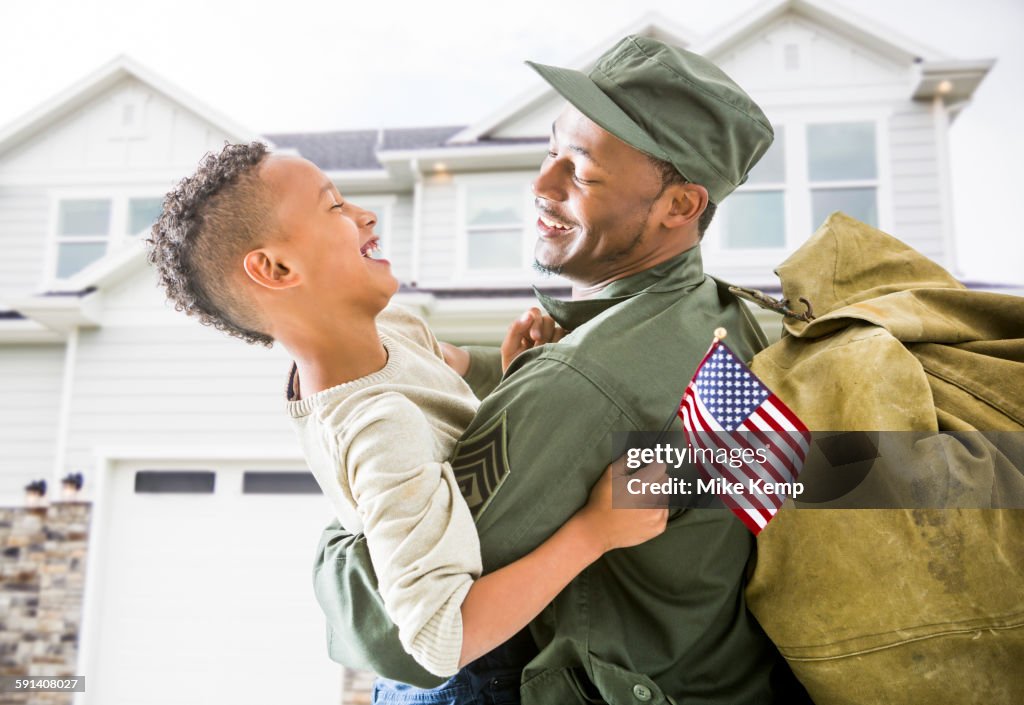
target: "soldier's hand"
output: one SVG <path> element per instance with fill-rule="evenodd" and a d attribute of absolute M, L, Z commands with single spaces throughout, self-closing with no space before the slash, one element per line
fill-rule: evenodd
<path fill-rule="evenodd" d="M 502 367 L 503 372 L 507 369 L 516 356 L 524 351 L 536 346 L 551 342 L 556 342 L 562 338 L 566 331 L 556 324 L 552 318 L 536 307 L 531 307 L 521 316 L 510 324 L 504 340 L 501 345 Z"/>
<path fill-rule="evenodd" d="M 669 513 L 664 498 L 632 495 L 626 489 L 628 481 L 636 478 L 643 482 L 660 482 L 666 479 L 665 465 L 658 463 L 651 464 L 627 476 L 624 457 L 608 467 L 593 488 L 588 501 L 578 514 L 588 523 L 589 530 L 595 533 L 604 545 L 605 551 L 637 545 L 657 536 L 665 530 Z"/>

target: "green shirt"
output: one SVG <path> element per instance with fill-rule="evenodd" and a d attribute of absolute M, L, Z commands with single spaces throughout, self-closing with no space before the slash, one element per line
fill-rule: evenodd
<path fill-rule="evenodd" d="M 485 573 L 512 562 L 538 546 L 587 501 L 591 487 L 614 458 L 613 432 L 660 430 L 672 414 L 719 326 L 728 329 L 730 348 L 747 361 L 764 346 L 762 334 L 743 305 L 722 284 L 704 275 L 698 247 L 643 272 L 614 282 L 592 299 L 565 302 L 539 297 L 551 316 L 571 333 L 558 342 L 522 353 L 495 387 L 497 358 L 474 349 L 469 379 L 478 393 L 489 391 L 454 454 L 452 464 L 478 525 Z M 778 655 L 744 605 L 744 574 L 754 543 L 747 529 L 727 510 L 688 510 L 670 519 L 666 533 L 640 546 L 612 551 L 578 576 L 530 625 L 540 652 L 523 671 L 523 703 L 585 703 L 578 682 L 581 669 L 609 703 L 771 703 L 769 675 Z M 384 612 L 363 542 L 332 525 L 325 530 L 314 574 L 318 599 L 327 615 L 330 656 L 339 662 L 426 687 L 439 684 L 405 655 Z"/>

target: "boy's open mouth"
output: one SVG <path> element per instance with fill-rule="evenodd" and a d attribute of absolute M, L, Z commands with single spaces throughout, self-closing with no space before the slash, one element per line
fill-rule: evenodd
<path fill-rule="evenodd" d="M 373 258 L 372 255 L 380 251 L 379 239 L 375 237 L 368 241 L 360 248 L 360 252 L 363 257 Z"/>

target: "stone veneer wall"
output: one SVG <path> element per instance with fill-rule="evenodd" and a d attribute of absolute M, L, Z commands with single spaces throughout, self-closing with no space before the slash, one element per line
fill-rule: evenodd
<path fill-rule="evenodd" d="M 0 508 L 0 675 L 56 677 L 76 675 L 79 633 L 82 615 L 87 544 L 91 505 L 83 502 L 56 502 L 46 506 L 34 507 Z M 0 705 L 28 703 L 35 705 L 69 705 L 72 701 L 72 693 L 0 693 Z"/>

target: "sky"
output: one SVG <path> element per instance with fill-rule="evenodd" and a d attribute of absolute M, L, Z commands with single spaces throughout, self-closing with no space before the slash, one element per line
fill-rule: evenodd
<path fill-rule="evenodd" d="M 524 59 L 566 65 L 650 11 L 655 11 L 700 37 L 754 8 L 762 0 L 518 0 L 514 3 L 484 3 L 477 0 L 440 0 L 421 2 L 290 0 L 286 3 L 263 0 L 0 0 L 0 129 L 124 52 L 224 115 L 257 132 L 470 124 L 538 84 L 539 79 L 523 63 Z M 1018 165 L 1024 164 L 1024 137 L 1018 133 L 1024 106 L 1024 0 L 830 0 L 877 23 L 958 59 L 996 58 L 997 63 L 950 130 L 954 212 L 958 242 L 957 274 L 967 280 L 1024 284 L 1024 228 L 1017 210 L 1024 184 Z"/>

